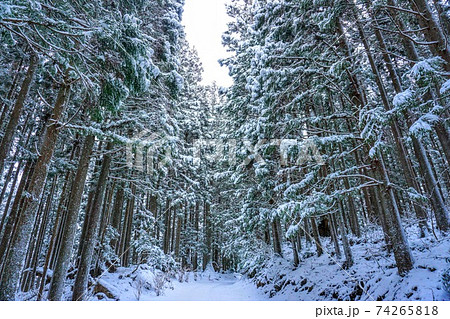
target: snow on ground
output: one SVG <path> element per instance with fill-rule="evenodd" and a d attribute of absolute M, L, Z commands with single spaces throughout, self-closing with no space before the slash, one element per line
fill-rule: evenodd
<path fill-rule="evenodd" d="M 141 266 L 136 272 L 131 268 L 119 268 L 117 272 L 104 274 L 99 282 L 99 286 L 107 289 L 108 293 L 98 292 L 94 295 L 91 295 L 90 300 L 114 300 L 131 301 L 135 300 L 148 301 L 238 301 L 263 300 L 268 299 L 251 281 L 239 274 L 231 273 L 221 274 L 209 269 L 205 272 L 197 273 L 192 272 L 171 274 L 176 278 L 172 278 L 158 271 L 152 270 L 145 266 Z"/>
<path fill-rule="evenodd" d="M 106 273 L 101 277 L 90 296 L 89 300 L 171 300 L 175 301 L 194 300 L 245 300 L 402 300 L 450 300 L 450 294 L 443 289 L 441 280 L 442 274 L 450 265 L 446 260 L 450 257 L 450 238 L 437 233 L 438 240 L 431 234 L 424 238 L 418 238 L 416 225 L 408 225 L 407 231 L 412 252 L 415 259 L 415 266 L 406 277 L 400 277 L 397 273 L 393 254 L 386 250 L 381 230 L 374 226 L 367 233 L 371 235 L 359 238 L 350 237 L 351 247 L 355 263 L 350 269 L 344 270 L 338 265 L 343 263 L 343 259 L 338 260 L 333 252 L 333 246 L 328 238 L 321 238 L 326 253 L 318 258 L 313 244 L 303 249 L 300 265 L 295 269 L 292 265 L 289 247 L 285 247 L 284 258 L 274 257 L 266 263 L 265 268 L 251 279 L 239 274 L 231 273 L 222 274 L 214 272 L 211 268 L 199 273 L 187 272 L 176 272 L 165 274 L 146 265 L 120 268 L 115 273 Z"/>
<path fill-rule="evenodd" d="M 324 248 L 330 255 L 326 253 L 319 257 L 315 256 L 304 258 L 296 270 L 286 259 L 278 258 L 273 258 L 265 271 L 255 276 L 254 281 L 272 300 L 418 300 L 450 300 L 450 294 L 443 289 L 441 278 L 443 272 L 450 267 L 446 259 L 450 257 L 450 237 L 438 234 L 438 240 L 431 234 L 425 238 L 418 238 L 416 226 L 412 225 L 407 228 L 411 250 L 415 260 L 415 266 L 406 277 L 400 277 L 397 273 L 393 254 L 385 251 L 382 231 L 376 228 L 368 232 L 371 237 L 351 238 L 354 264 L 350 269 L 344 270 L 337 264 L 342 264 L 344 260 L 337 260 L 334 255 L 332 243 L 325 238 L 322 243 Z M 310 246 L 310 254 L 315 252 L 313 245 Z"/>
<path fill-rule="evenodd" d="M 243 278 L 238 274 L 221 274 L 210 276 L 211 275 L 202 274 L 201 278 L 198 278 L 197 281 L 191 279 L 191 282 L 187 283 L 180 283 L 177 281 L 173 283 L 173 289 L 166 289 L 163 296 L 147 296 L 142 300 L 153 300 L 158 301 L 162 300 L 183 301 L 189 300 L 190 301 L 241 301 L 264 300 L 269 299 L 262 292 L 258 290 L 254 284 Z M 193 277 L 192 272 L 189 276 Z"/>

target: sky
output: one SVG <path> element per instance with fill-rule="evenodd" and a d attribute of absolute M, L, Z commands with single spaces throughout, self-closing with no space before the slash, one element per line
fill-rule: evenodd
<path fill-rule="evenodd" d="M 230 55 L 221 44 L 221 35 L 226 29 L 226 24 L 230 19 L 226 13 L 225 4 L 228 0 L 185 0 L 185 3 L 182 23 L 185 27 L 186 36 L 189 43 L 197 49 L 204 71 L 202 84 L 210 84 L 214 81 L 220 86 L 228 87 L 232 84 L 232 80 L 228 75 L 228 68 L 219 66 L 218 60 Z"/>

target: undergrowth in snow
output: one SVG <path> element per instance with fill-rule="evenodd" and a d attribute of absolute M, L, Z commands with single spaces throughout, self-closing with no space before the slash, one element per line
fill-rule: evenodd
<path fill-rule="evenodd" d="M 381 229 L 375 225 L 367 226 L 371 228 L 367 236 L 357 237 L 349 236 L 354 261 L 354 265 L 348 269 L 340 268 L 345 260 L 336 258 L 330 238 L 322 237 L 324 255 L 317 257 L 314 243 L 305 244 L 300 255 L 301 260 L 298 267 L 292 266 L 292 252 L 290 247 L 286 245 L 283 250 L 284 258 L 274 255 L 267 260 L 255 271 L 243 275 L 236 273 L 218 273 L 210 266 L 203 272 L 189 272 L 173 268 L 169 271 L 164 272 L 157 268 L 144 264 L 118 268 L 113 272 L 105 272 L 97 278 L 90 280 L 90 287 L 84 299 L 106 301 L 119 300 L 123 301 L 144 300 L 314 300 L 318 301 L 341 300 L 434 300 L 441 301 L 450 299 L 450 238 L 436 232 L 438 239 L 431 233 L 420 239 L 418 226 L 412 223 L 406 227 L 410 245 L 415 261 L 414 268 L 404 277 L 398 276 L 393 253 L 386 249 Z M 72 280 L 67 280 L 64 300 L 70 300 Z M 33 294 L 28 293 L 20 296 L 20 300 L 34 300 Z"/>
<path fill-rule="evenodd" d="M 195 300 L 257 300 L 268 299 L 260 292 L 259 292 L 254 284 L 240 274 L 230 273 L 223 274 L 215 272 L 211 267 L 203 272 L 189 272 L 179 271 L 169 274 L 154 270 L 144 265 L 133 268 L 119 268 L 116 272 L 105 274 L 93 290 L 90 300 L 98 300 L 107 301 L 111 300 L 132 301 L 140 300 L 145 301 L 156 300 L 154 301 L 170 300 L 174 301 Z"/>
<path fill-rule="evenodd" d="M 448 259 L 450 255 L 450 238 L 437 234 L 438 240 L 431 234 L 424 238 L 417 238 L 418 228 L 411 224 L 407 229 L 410 245 L 415 261 L 414 268 L 404 277 L 398 276 L 393 254 L 385 248 L 382 231 L 376 228 L 368 232 L 369 236 L 359 238 L 351 237 L 351 247 L 355 263 L 350 269 L 344 270 L 340 266 L 344 261 L 336 259 L 331 241 L 326 239 L 322 241 L 326 253 L 319 257 L 315 256 L 315 251 L 312 243 L 302 255 L 302 260 L 297 268 L 293 268 L 290 256 L 286 256 L 290 252 L 285 249 L 285 258 L 273 256 L 265 265 L 262 271 L 254 276 L 253 281 L 271 300 L 384 300 L 450 300 L 450 293 L 444 290 L 443 275 L 450 266 Z"/>
<path fill-rule="evenodd" d="M 104 273 L 99 281 L 98 279 L 91 290 L 90 300 L 123 300 L 127 301 L 138 300 L 142 300 L 150 295 L 159 296 L 164 294 L 164 289 L 173 288 L 171 283 L 170 274 L 152 268 L 147 265 L 140 265 L 127 268 L 121 267 L 112 273 Z"/>

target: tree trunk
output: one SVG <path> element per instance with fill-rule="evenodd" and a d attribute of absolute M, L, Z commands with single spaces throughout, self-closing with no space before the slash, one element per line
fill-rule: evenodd
<path fill-rule="evenodd" d="M 318 231 L 317 226 L 315 219 L 315 217 L 311 217 L 310 219 L 313 236 L 315 243 L 316 247 L 317 255 L 320 256 L 323 254 L 323 250 Z"/>
<path fill-rule="evenodd" d="M 340 233 L 343 246 L 344 253 L 346 260 L 343 266 L 344 269 L 350 268 L 353 264 L 353 259 L 352 254 L 348 240 L 347 236 L 347 232 L 343 221 L 342 213 L 338 213 L 337 219 L 339 231 Z M 342 203 L 340 203 L 341 209 L 342 212 Z"/>
<path fill-rule="evenodd" d="M 446 63 L 445 67 L 446 71 L 450 71 L 450 48 L 448 42 L 438 22 L 433 15 L 431 9 L 427 0 L 410 0 L 411 5 L 413 9 L 417 9 L 421 14 L 418 19 L 420 24 L 423 29 L 423 33 L 426 40 L 432 44 L 428 46 L 433 54 L 441 57 Z"/>
<path fill-rule="evenodd" d="M 204 254 L 203 255 L 203 270 L 205 270 L 211 258 L 211 231 L 210 210 L 210 205 L 205 199 L 204 208 L 204 222 L 203 227 L 204 225 L 205 244 L 206 250 Z"/>
<path fill-rule="evenodd" d="M 277 224 L 277 218 L 275 218 L 272 222 L 272 230 L 273 240 L 274 252 L 280 256 L 282 256 L 282 252 L 281 241 L 280 237 L 279 228 Z"/>
<path fill-rule="evenodd" d="M 14 73 L 13 80 L 10 88 L 4 101 L 0 103 L 0 108 L 1 112 L 0 119 L 0 130 L 2 130 L 4 125 L 4 121 L 9 111 L 9 102 L 13 96 L 16 90 L 17 84 L 18 79 L 19 81 L 20 74 L 23 64 L 23 58 L 21 58 L 18 64 L 14 63 L 13 64 L 11 68 L 11 73 Z"/>
<path fill-rule="evenodd" d="M 11 164 L 6 175 L 5 180 L 0 197 L 0 205 L 2 202 L 12 176 L 14 170 L 17 157 L 19 154 L 20 148 L 17 146 L 11 159 Z M 27 130 L 27 125 L 29 117 L 27 117 L 24 124 L 23 123 L 23 128 L 21 132 L 21 135 L 17 144 L 19 146 L 26 147 L 32 134 L 32 129 L 29 129 L 26 140 L 24 144 L 22 144 L 25 133 Z M 20 159 L 17 168 L 13 184 L 10 189 L 11 190 L 10 194 L 14 192 L 16 179 L 17 179 L 17 172 L 20 171 L 21 165 L 24 160 Z M 5 212 L 7 211 L 9 203 L 5 206 Z M 3 223 L 0 227 L 0 234 L 2 227 Z M 5 215 L 5 213 L 2 217 L 2 220 Z M 1 172 L 0 175 L 1 177 Z"/>
<path fill-rule="evenodd" d="M 337 237 L 337 232 L 334 217 L 334 215 L 330 214 L 329 215 L 328 220 L 329 218 L 329 223 L 330 227 L 332 240 L 334 245 L 335 251 L 337 258 L 341 259 L 341 253 Z"/>
<path fill-rule="evenodd" d="M 298 250 L 295 238 L 291 238 L 290 240 L 292 244 L 293 256 L 293 261 L 294 267 L 297 267 L 299 264 L 299 259 Z"/>
<path fill-rule="evenodd" d="M 38 235 L 36 239 L 36 243 L 35 247 L 31 256 L 30 264 L 27 268 L 31 269 L 26 273 L 23 285 L 23 291 L 29 291 L 34 285 L 36 274 L 37 266 L 39 258 L 43 244 L 44 239 L 47 228 L 49 218 L 49 214 L 52 204 L 52 202 L 57 182 L 57 175 L 54 175 L 51 186 L 51 188 L 46 200 L 45 207 L 41 223 L 39 225 L 39 231 Z"/>
<path fill-rule="evenodd" d="M 437 11 L 439 16 L 439 20 L 441 23 L 444 33 L 446 33 L 448 39 L 449 36 L 450 38 L 450 10 L 447 3 L 447 9 L 443 0 L 433 0 L 433 2 Z"/>
<path fill-rule="evenodd" d="M 6 127 L 5 132 L 0 145 L 0 175 L 3 171 L 4 165 L 6 158 L 9 153 L 12 143 L 15 131 L 18 124 L 23 106 L 28 95 L 29 90 L 38 62 L 38 57 L 33 54 L 30 58 L 30 62 L 27 73 L 24 79 L 19 93 L 14 106 L 11 113 L 9 121 Z"/>
<path fill-rule="evenodd" d="M 56 212 L 56 216 L 53 227 L 53 230 L 48 247 L 44 264 L 43 271 L 40 284 L 39 289 L 37 296 L 37 301 L 41 300 L 43 296 L 43 292 L 45 287 L 46 281 L 46 275 L 50 265 L 51 260 L 56 253 L 55 244 L 58 236 L 61 231 L 62 225 L 61 221 L 63 217 L 64 212 L 62 208 L 59 206 Z M 64 197 L 65 188 L 67 184 L 68 176 L 67 172 L 63 188 L 62 193 L 60 200 L 60 204 Z"/>
<path fill-rule="evenodd" d="M 136 187 L 134 183 L 131 183 L 131 198 L 129 198 L 127 207 L 126 218 L 124 221 L 124 229 L 122 233 L 123 239 L 122 256 L 122 265 L 128 268 L 129 264 L 129 260 L 130 252 L 129 254 L 131 238 L 132 225 L 133 215 L 135 203 Z"/>
<path fill-rule="evenodd" d="M 183 215 L 180 213 L 177 218 L 178 222 L 177 223 L 176 231 L 175 248 L 175 255 L 178 259 L 180 256 L 180 250 L 181 234 L 183 222 Z"/>
<path fill-rule="evenodd" d="M 18 165 L 17 169 L 15 172 L 14 176 L 9 195 L 8 196 L 7 200 L 4 207 L 4 210 L 0 224 L 0 234 L 2 234 L 2 231 L 6 221 L 10 219 L 10 213 L 11 215 L 9 208 L 11 202 L 13 198 L 15 199 L 19 193 L 20 187 L 20 183 L 19 181 L 19 186 L 15 196 L 14 197 L 14 192 L 20 173 L 22 173 L 22 178 L 24 178 L 24 176 L 25 170 L 22 171 L 22 165 L 23 161 L 21 160 Z M 2 254 L 0 251 L 0 264 L 2 259 Z M 5 183 L 5 187 L 6 189 L 6 185 Z M 1 247 L 0 250 L 1 252 Z"/>
<path fill-rule="evenodd" d="M 25 257 L 24 268 L 22 274 L 21 272 L 21 277 L 20 281 L 21 285 L 19 285 L 21 291 L 25 292 L 29 291 L 24 289 L 25 283 L 29 278 L 29 272 L 31 259 L 34 252 L 36 243 L 37 235 L 39 229 L 39 225 L 41 220 L 41 216 L 44 208 L 45 200 L 45 196 L 42 194 L 39 204 L 38 208 L 31 233 L 30 239 L 27 246 L 27 251 Z M 44 189 L 43 193 L 45 193 L 45 189 L 47 185 L 47 182 L 45 186 L 44 184 Z"/>
<path fill-rule="evenodd" d="M 124 189 L 125 185 L 124 182 L 121 182 L 118 187 L 115 198 L 113 209 L 112 223 L 111 226 L 115 229 L 118 234 L 119 238 L 120 236 L 120 230 L 122 214 L 122 211 L 124 199 Z M 114 237 L 111 241 L 111 246 L 116 252 L 117 254 L 118 250 L 117 251 L 118 246 L 117 244 L 119 239 L 115 238 Z"/>
<path fill-rule="evenodd" d="M 97 240 L 97 238 L 101 208 L 105 191 L 106 184 L 109 172 L 111 161 L 111 155 L 109 151 L 112 149 L 112 142 L 109 142 L 106 148 L 106 152 L 104 156 L 99 178 L 96 187 L 92 208 L 90 212 L 89 223 L 86 231 L 85 244 L 82 251 L 78 268 L 78 270 L 74 285 L 72 300 L 75 301 L 79 301 L 83 300 L 87 287 L 89 272 L 94 251 Z"/>
<path fill-rule="evenodd" d="M 76 229 L 80 206 L 86 180 L 91 155 L 95 139 L 94 135 L 88 135 L 85 139 L 81 155 L 79 159 L 77 171 L 73 182 L 67 209 L 67 217 L 64 229 L 62 235 L 62 239 L 60 249 L 56 263 L 50 287 L 48 299 L 51 300 L 61 300 L 63 293 L 65 277 L 70 263 L 74 238 L 75 240 Z"/>
<path fill-rule="evenodd" d="M 195 209 L 193 218 L 194 220 L 194 226 L 196 243 L 198 243 L 199 239 L 198 232 L 199 234 L 199 204 L 198 200 L 196 200 L 195 205 Z M 198 270 L 198 248 L 196 245 L 194 248 L 193 260 L 192 262 L 193 266 L 193 270 L 196 271 Z"/>
<path fill-rule="evenodd" d="M 174 251 L 175 241 L 176 226 L 177 214 L 178 214 L 177 211 L 178 205 L 175 205 L 173 208 L 173 217 L 171 221 L 171 230 L 170 241 L 169 252 L 173 252 Z"/>
<path fill-rule="evenodd" d="M 304 229 L 306 242 L 309 244 L 311 244 L 311 238 L 312 238 L 309 228 L 308 218 L 307 220 L 305 217 L 304 222 Z"/>
<path fill-rule="evenodd" d="M 422 145 L 414 135 L 411 135 L 411 138 L 414 145 L 414 150 L 425 179 L 427 187 L 430 190 L 431 196 L 430 200 L 436 220 L 438 228 L 446 232 L 449 228 L 448 212 L 440 192 L 438 188 L 437 182 L 432 171 L 431 164 L 428 159 Z"/>
<path fill-rule="evenodd" d="M 163 250 L 165 254 L 168 254 L 170 250 L 170 240 L 171 228 L 170 230 L 171 224 L 171 200 L 168 198 L 166 198 L 166 205 L 164 217 L 165 217 L 165 221 L 164 226 L 165 226 L 164 235 L 163 242 L 164 240 L 163 246 Z"/>
<path fill-rule="evenodd" d="M 30 180 L 30 185 L 27 189 L 28 196 L 24 200 L 23 210 L 18 221 L 17 233 L 12 239 L 11 252 L 5 261 L 4 271 L 0 285 L 0 300 L 14 300 L 20 274 L 24 261 L 28 242 L 31 234 L 31 230 L 34 220 L 34 215 L 36 211 L 45 181 L 47 177 L 48 169 L 60 130 L 57 124 L 61 117 L 64 110 L 65 101 L 69 91 L 69 86 L 63 84 L 59 91 L 54 107 L 50 125 L 47 127 L 40 150 L 40 154 L 38 158 Z"/>
<path fill-rule="evenodd" d="M 448 164 L 450 164 L 450 149 L 449 151 L 450 139 L 449 134 L 442 122 L 438 121 L 434 126 L 434 128 L 438 137 Z M 419 18 L 421 26 L 425 28 L 424 34 L 428 34 L 431 29 L 436 22 L 430 12 L 426 1 L 421 0 L 416 2 L 420 11 L 424 13 L 425 18 L 428 19 L 428 15 L 431 15 L 432 20 L 427 21 L 422 18 Z M 407 57 L 413 62 L 410 63 L 412 67 L 420 59 L 414 44 L 408 37 L 401 37 L 402 42 Z M 437 40 L 436 39 L 438 48 L 436 50 L 436 45 L 432 46 L 432 50 L 436 55 L 439 51 L 450 58 L 450 54 L 448 42 L 444 36 L 445 41 Z M 403 21 L 397 14 L 396 10 L 390 9 L 389 11 L 401 31 L 406 31 L 407 29 Z M 388 5 L 395 7 L 396 5 L 395 0 L 387 0 Z M 443 36 L 438 27 L 435 31 L 438 39 Z M 446 59 L 446 70 L 450 71 L 450 62 Z M 426 41 L 430 41 L 429 36 Z M 425 96 L 430 96 L 428 92 Z M 415 7 L 415 3 L 411 4 Z"/>
<path fill-rule="evenodd" d="M 401 223 L 400 215 L 393 191 L 384 163 L 382 156 L 380 156 L 380 167 L 381 173 L 385 182 L 385 190 L 390 198 L 390 202 L 392 206 L 393 211 L 387 216 L 387 220 L 390 227 L 391 240 L 393 247 L 396 264 L 398 269 L 398 273 L 402 276 L 411 270 L 414 262 L 411 253 L 408 242 Z"/>
<path fill-rule="evenodd" d="M 447 165 L 450 165 L 450 135 L 448 130 L 445 126 L 442 119 L 433 124 L 438 138 L 442 147 L 443 152 L 446 160 L 447 160 Z"/>

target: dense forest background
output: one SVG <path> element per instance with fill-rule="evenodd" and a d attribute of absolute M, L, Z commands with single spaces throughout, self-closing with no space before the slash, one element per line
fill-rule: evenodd
<path fill-rule="evenodd" d="M 234 84 L 229 88 L 201 84 L 202 65 L 195 50 L 188 44 L 181 24 L 184 0 L 28 0 L 1 0 L 0 5 L 0 277 L 0 300 L 83 300 L 95 287 L 96 278 L 120 268 L 144 264 L 170 275 L 178 271 L 201 271 L 211 267 L 218 272 L 237 271 L 258 279 L 277 259 L 300 271 L 304 260 L 323 255 L 346 272 L 359 265 L 353 250 L 368 247 L 376 240 L 399 276 L 406 276 L 418 265 L 414 255 L 430 241 L 438 243 L 448 239 L 449 224 L 450 160 L 449 110 L 450 100 L 450 5 L 445 0 L 273 0 L 232 0 L 226 9 L 232 19 L 222 41 L 233 55 L 219 62 L 229 68 Z M 449 290 L 450 274 L 442 273 L 443 284 Z M 410 240 L 423 242 L 411 249 Z"/>

